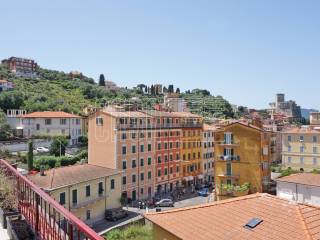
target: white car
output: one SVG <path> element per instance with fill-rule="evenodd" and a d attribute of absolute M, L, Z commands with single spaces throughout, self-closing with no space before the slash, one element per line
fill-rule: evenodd
<path fill-rule="evenodd" d="M 35 150 L 39 153 L 48 153 L 49 151 L 49 149 L 45 147 L 39 147 Z"/>

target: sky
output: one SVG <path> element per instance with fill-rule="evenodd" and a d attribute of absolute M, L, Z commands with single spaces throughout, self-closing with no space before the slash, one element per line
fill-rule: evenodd
<path fill-rule="evenodd" d="M 89 0 L 56 0 L 52 1 L 38 0 L 24 0 L 8 1 L 0 0 L 1 15 L 0 54 L 1 59 L 12 56 L 25 57 L 35 59 L 41 67 L 64 71 L 78 70 L 96 80 L 101 72 L 109 79 L 121 86 L 133 87 L 140 83 L 150 84 L 159 83 L 166 85 L 171 84 L 183 90 L 198 88 L 209 90 L 213 95 L 221 95 L 234 104 L 247 106 L 253 108 L 267 108 L 269 102 L 274 101 L 276 93 L 285 93 L 287 98 L 295 100 L 303 107 L 320 109 L 320 13 L 320 0 L 266 0 L 163 0 L 159 1 L 151 0 Z"/>

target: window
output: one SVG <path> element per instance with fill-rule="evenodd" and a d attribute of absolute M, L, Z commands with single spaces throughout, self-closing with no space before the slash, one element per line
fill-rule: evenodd
<path fill-rule="evenodd" d="M 140 190 L 141 195 L 143 195 L 144 191 L 144 189 L 142 187 Z"/>
<path fill-rule="evenodd" d="M 90 197 L 90 185 L 89 185 L 87 186 L 86 187 L 86 197 Z"/>
<path fill-rule="evenodd" d="M 115 189 L 115 181 L 116 180 L 112 179 L 111 178 L 110 185 L 111 190 Z"/>
<path fill-rule="evenodd" d="M 148 150 L 149 152 L 152 151 L 151 144 L 148 144 Z"/>
<path fill-rule="evenodd" d="M 313 165 L 317 165 L 317 158 L 313 158 Z"/>
<path fill-rule="evenodd" d="M 140 180 L 143 181 L 144 181 L 144 173 L 140 173 Z"/>
<path fill-rule="evenodd" d="M 103 118 L 101 117 L 97 117 L 96 120 L 96 125 L 103 125 Z"/>
<path fill-rule="evenodd" d="M 135 168 L 136 166 L 136 160 L 132 160 L 132 168 Z"/>
<path fill-rule="evenodd" d="M 80 119 L 76 119 L 76 125 L 80 125 Z"/>
<path fill-rule="evenodd" d="M 291 146 L 288 146 L 288 152 L 291 152 Z"/>
<path fill-rule="evenodd" d="M 173 147 L 173 143 L 171 141 L 169 145 L 170 149 L 174 148 Z"/>
<path fill-rule="evenodd" d="M 126 176 L 123 176 L 122 179 L 122 184 L 125 185 L 126 185 Z"/>
<path fill-rule="evenodd" d="M 173 167 L 170 167 L 170 174 L 174 173 L 173 172 Z"/>
<path fill-rule="evenodd" d="M 132 176 L 132 183 L 135 183 L 136 181 L 136 175 L 134 173 Z"/>
<path fill-rule="evenodd" d="M 313 147 L 313 153 L 317 153 L 317 147 Z"/>
<path fill-rule="evenodd" d="M 158 143 L 158 150 L 161 150 L 161 143 Z"/>
<path fill-rule="evenodd" d="M 52 120 L 50 119 L 45 119 L 45 125 L 51 125 L 52 124 Z"/>
<path fill-rule="evenodd" d="M 40 130 L 40 124 L 36 124 L 36 130 Z"/>
<path fill-rule="evenodd" d="M 152 136 L 151 132 L 148 132 L 148 138 L 151 138 Z"/>
<path fill-rule="evenodd" d="M 304 157 L 300 157 L 300 164 L 303 164 L 304 162 Z"/>
<path fill-rule="evenodd" d="M 163 157 L 165 158 L 165 162 L 168 162 L 168 156 L 166 155 Z"/>
<path fill-rule="evenodd" d="M 304 140 L 304 136 L 300 136 L 300 141 L 303 142 Z"/>
<path fill-rule="evenodd" d="M 158 156 L 158 163 L 161 163 L 161 156 Z"/>
<path fill-rule="evenodd" d="M 126 146 L 122 146 L 122 154 L 125 155 L 126 155 Z"/>
<path fill-rule="evenodd" d="M 142 157 L 140 160 L 140 166 L 143 167 L 144 165 L 144 159 Z"/>
<path fill-rule="evenodd" d="M 168 143 L 165 143 L 164 146 L 165 149 L 169 148 L 168 147 Z"/>
<path fill-rule="evenodd" d="M 161 170 L 158 170 L 158 177 L 162 176 L 161 175 Z"/>
<path fill-rule="evenodd" d="M 62 205 L 64 205 L 66 202 L 65 196 L 66 198 L 65 192 L 61 192 L 63 193 L 60 193 L 59 199 L 59 203 Z"/>
<path fill-rule="evenodd" d="M 131 138 L 134 139 L 136 138 L 136 133 L 131 133 Z"/>
<path fill-rule="evenodd" d="M 152 164 L 152 160 L 151 157 L 148 157 L 148 165 L 151 165 Z"/>
<path fill-rule="evenodd" d="M 126 160 L 123 160 L 122 163 L 122 168 L 123 170 L 127 169 L 127 167 Z"/>
<path fill-rule="evenodd" d="M 66 125 L 67 119 L 60 119 L 60 125 Z"/>
<path fill-rule="evenodd" d="M 300 148 L 300 152 L 303 153 L 304 151 L 304 147 L 302 145 Z"/>
<path fill-rule="evenodd" d="M 179 173 L 179 166 L 176 166 L 176 172 Z"/>
<path fill-rule="evenodd" d="M 145 137 L 144 133 L 141 132 L 140 134 L 140 138 L 144 138 Z"/>
<path fill-rule="evenodd" d="M 170 154 L 170 161 L 173 161 L 173 156 L 174 155 Z"/>
<path fill-rule="evenodd" d="M 166 175 L 168 175 L 168 169 L 167 168 L 163 169 L 165 170 L 164 173 Z"/>
<path fill-rule="evenodd" d="M 132 153 L 136 153 L 136 146 L 134 145 L 132 145 L 131 149 L 132 147 L 131 151 L 132 149 Z"/>
<path fill-rule="evenodd" d="M 144 152 L 144 145 L 140 145 L 140 152 Z"/>
<path fill-rule="evenodd" d="M 127 138 L 127 137 L 126 133 L 122 133 L 122 140 L 128 139 Z"/>
<path fill-rule="evenodd" d="M 152 178 L 152 174 L 150 170 L 148 173 L 148 179 L 151 179 Z"/>
<path fill-rule="evenodd" d="M 90 220 L 91 216 L 91 212 L 92 211 L 88 210 L 86 212 L 86 220 Z"/>
<path fill-rule="evenodd" d="M 292 157 L 288 157 L 288 163 L 291 163 L 292 161 Z"/>
<path fill-rule="evenodd" d="M 292 140 L 292 136 L 289 135 L 288 138 L 288 142 L 291 142 Z"/>
<path fill-rule="evenodd" d="M 103 182 L 99 182 L 98 187 L 98 195 L 101 196 L 102 195 L 104 190 L 103 187 Z"/>
<path fill-rule="evenodd" d="M 73 189 L 75 190 L 72 190 L 72 204 L 75 205 L 77 204 L 77 189 Z"/>

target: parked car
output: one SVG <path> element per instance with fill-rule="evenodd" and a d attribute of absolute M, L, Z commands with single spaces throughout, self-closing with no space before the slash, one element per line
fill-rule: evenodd
<path fill-rule="evenodd" d="M 174 202 L 170 199 L 163 199 L 159 201 L 157 202 L 156 202 L 155 206 L 158 207 L 174 207 Z"/>
<path fill-rule="evenodd" d="M 109 209 L 105 211 L 105 218 L 106 220 L 115 221 L 128 217 L 128 212 L 126 210 L 120 209 Z"/>
<path fill-rule="evenodd" d="M 40 147 L 36 148 L 36 151 L 39 153 L 48 153 L 49 151 L 49 149 L 45 147 Z"/>
<path fill-rule="evenodd" d="M 195 190 L 198 190 L 196 191 L 200 190 L 206 186 L 203 184 L 196 184 L 195 186 Z"/>
<path fill-rule="evenodd" d="M 199 189 L 198 194 L 200 196 L 207 197 L 210 193 L 209 189 L 208 188 L 204 188 L 200 190 Z"/>

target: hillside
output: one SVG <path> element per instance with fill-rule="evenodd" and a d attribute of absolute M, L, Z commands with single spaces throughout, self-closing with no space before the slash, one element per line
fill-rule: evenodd
<path fill-rule="evenodd" d="M 5 66 L 0 64 L 0 78 L 6 79 L 13 82 L 15 86 L 14 90 L 0 93 L 0 107 L 5 111 L 8 109 L 25 109 L 30 112 L 34 111 L 59 110 L 81 114 L 83 109 L 89 105 L 94 105 L 99 106 L 106 102 L 115 102 L 124 103 L 133 101 L 141 108 L 149 108 L 156 103 L 161 103 L 163 95 L 152 96 L 143 94 L 138 88 L 128 89 L 124 88 L 116 92 L 109 91 L 95 83 L 94 79 L 83 76 L 75 78 L 63 72 L 39 68 L 39 73 L 40 77 L 37 79 L 27 79 L 17 77 L 8 71 Z M 232 109 L 229 103 L 220 96 L 215 97 L 205 90 L 196 89 L 181 94 L 187 101 L 192 112 L 208 117 L 233 117 Z"/>

